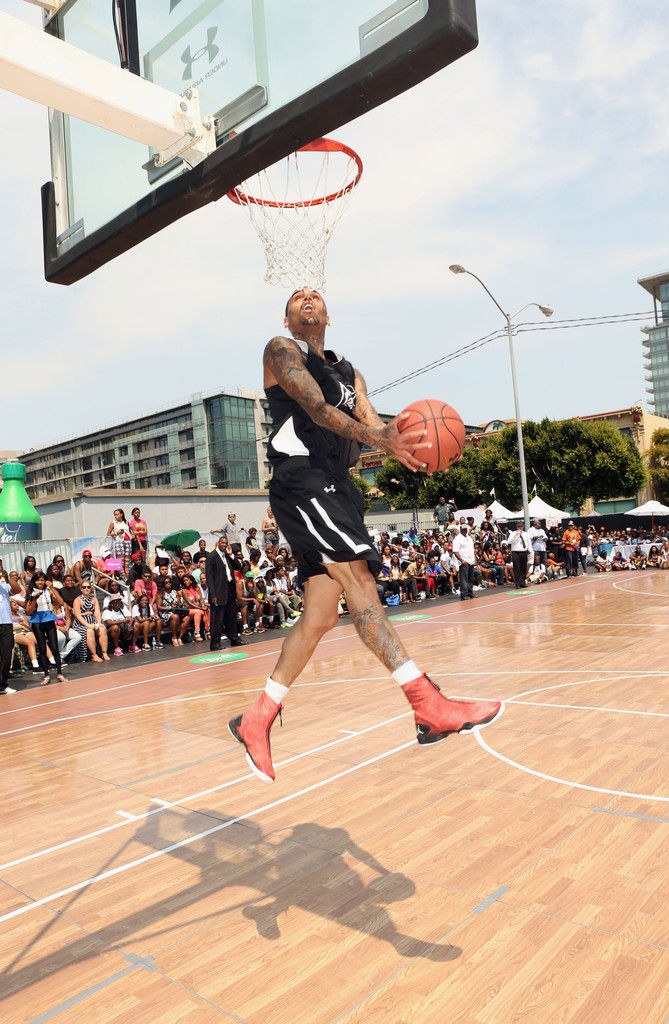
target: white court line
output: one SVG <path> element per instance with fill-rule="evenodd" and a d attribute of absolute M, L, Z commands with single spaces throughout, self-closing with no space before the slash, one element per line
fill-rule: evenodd
<path fill-rule="evenodd" d="M 11 714 L 48 707 L 54 704 L 83 699 L 141 685 L 147 685 L 169 679 L 206 670 L 217 666 L 209 664 L 196 666 L 192 668 L 151 678 L 143 679 L 132 683 L 124 684 L 50 700 L 46 700 L 36 705 L 29 705 L 0 712 L 0 717 Z M 274 648 L 261 654 L 249 656 L 243 660 L 243 664 L 279 654 L 279 648 Z M 465 614 L 469 609 L 453 609 L 448 612 L 430 618 L 432 622 L 439 621 L 456 615 Z M 318 645 L 334 643 L 344 639 L 350 639 L 358 635 L 355 631 L 343 634 L 320 641 Z M 496 606 L 522 598 L 516 597 L 496 602 Z M 415 622 L 398 622 L 395 627 L 409 626 Z M 74 682 L 79 683 L 96 677 L 91 676 L 78 679 Z M 70 720 L 68 719 L 57 719 L 52 721 Z M 148 704 L 135 707 L 151 706 Z M 219 685 L 212 682 L 212 686 Z M 242 692 L 254 692 L 252 691 L 238 691 Z"/>
<path fill-rule="evenodd" d="M 327 778 L 267 804 L 262 805 L 244 814 L 221 823 L 209 829 L 188 837 L 178 842 L 110 870 L 94 875 L 67 888 L 18 908 L 0 917 L 0 923 L 10 920 L 38 907 L 43 906 L 99 882 L 123 873 L 142 864 L 147 863 L 206 837 L 224 830 L 233 825 L 305 795 L 405 749 L 415 744 L 415 738 L 407 742 L 341 771 Z"/>
<path fill-rule="evenodd" d="M 582 679 L 572 682 L 566 682 L 529 690 L 518 694 L 508 698 L 504 698 L 505 702 L 516 701 L 521 697 L 530 696 L 534 694 L 551 690 L 564 688 L 581 685 L 596 683 L 599 681 L 604 682 L 609 682 L 617 679 L 621 680 L 647 677 L 649 673 L 629 673 L 618 673 L 610 679 L 601 680 L 593 679 Z M 664 676 L 665 672 L 656 674 Z M 592 670 L 596 672 L 599 670 Z"/>
<path fill-rule="evenodd" d="M 633 594 L 637 594 L 641 596 L 653 597 L 657 599 L 663 595 L 657 593 L 657 591 L 645 591 L 623 587 L 618 583 L 613 582 L 613 587 L 621 592 Z"/>
<path fill-rule="evenodd" d="M 246 695 L 256 692 L 263 692 L 264 687 L 228 691 L 224 690 L 215 690 L 208 693 L 188 695 L 183 697 L 165 698 L 161 700 L 135 705 L 122 706 L 109 709 L 101 709 L 91 712 L 68 716 L 47 720 L 11 730 L 0 732 L 0 737 L 31 731 L 53 724 L 112 714 L 118 712 L 148 708 L 163 705 L 177 704 L 203 700 L 219 699 L 224 696 L 231 695 Z M 360 677 L 356 679 L 326 680 L 292 684 L 292 688 L 325 686 L 343 682 L 374 680 L 384 678 L 391 679 L 390 674 L 386 677 Z"/>
<path fill-rule="evenodd" d="M 548 781 L 579 789 L 611 795 L 664 802 L 669 802 L 669 797 L 633 793 L 591 786 L 549 775 L 538 771 L 516 762 L 490 747 L 481 736 L 479 728 L 474 730 L 477 740 L 486 751 L 502 762 L 523 772 Z"/>
<path fill-rule="evenodd" d="M 126 811 L 120 810 L 116 810 L 115 813 L 120 816 L 128 820 L 135 821 L 135 816 Z"/>
<path fill-rule="evenodd" d="M 31 731 L 51 725 L 76 720 L 127 711 L 203 700 L 216 699 L 229 695 L 240 695 L 263 691 L 263 687 L 238 690 L 215 690 L 208 693 L 163 699 L 136 705 L 121 706 L 109 709 L 102 709 L 82 714 L 51 719 L 0 733 L 0 737 Z M 488 671 L 431 671 L 429 675 L 438 677 L 464 676 L 468 677 L 510 675 L 536 675 L 538 670 L 512 670 L 497 669 Z M 324 686 L 349 682 L 370 681 L 379 681 L 390 679 L 389 675 L 381 676 L 326 680 L 292 684 L 292 688 Z M 595 675 L 612 674 L 615 679 L 620 675 L 619 670 L 597 669 L 590 670 L 579 668 L 577 669 L 551 669 L 547 675 L 589 673 Z M 647 677 L 658 676 L 663 677 L 668 674 L 660 669 L 645 672 L 633 673 L 632 677 Z M 620 678 L 631 677 L 629 673 Z M 577 685 L 575 684 L 558 684 L 562 685 Z M 531 693 L 538 691 L 527 691 Z"/>
<path fill-rule="evenodd" d="M 160 813 L 167 809 L 189 803 L 193 800 L 216 793 L 249 779 L 253 779 L 254 775 L 250 772 L 219 785 L 191 794 L 182 796 L 177 800 L 171 802 L 155 798 L 149 798 L 161 807 L 134 816 L 134 820 L 138 821 Z M 1 871 L 69 847 L 126 826 L 129 822 L 123 821 L 113 824 L 24 856 L 0 865 Z M 276 763 L 276 767 L 282 767 L 350 740 L 351 736 L 342 737 L 295 755 Z M 413 711 L 408 711 L 365 728 L 356 733 L 356 737 L 412 715 Z"/>
<path fill-rule="evenodd" d="M 523 701 L 512 699 L 506 702 L 511 703 L 531 706 L 559 708 L 573 710 L 582 710 L 599 711 L 632 715 L 654 717 L 669 718 L 669 714 L 643 711 L 635 711 L 627 709 L 620 709 L 607 707 L 591 706 L 569 705 L 550 703 Z"/>

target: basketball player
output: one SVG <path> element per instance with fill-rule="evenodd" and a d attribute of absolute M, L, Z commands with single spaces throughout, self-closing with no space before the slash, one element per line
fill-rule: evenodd
<path fill-rule="evenodd" d="M 264 386 L 274 427 L 267 450 L 273 470 L 270 486 L 271 508 L 297 559 L 304 592 L 304 613 L 283 644 L 280 656 L 263 693 L 251 708 L 228 724 L 233 737 L 245 747 L 248 764 L 263 782 L 270 783 L 275 779 L 270 746 L 270 730 L 290 687 L 309 660 L 319 641 L 338 621 L 337 606 L 342 590 L 357 634 L 399 683 L 414 711 L 419 744 L 435 743 L 448 735 L 492 722 L 503 710 L 500 702 L 448 700 L 413 663 L 383 612 L 374 579 L 382 564 L 363 523 L 364 501 L 349 477 L 349 469 L 357 460 L 361 441 L 390 454 L 414 472 L 425 468 L 415 454 L 426 431 L 398 432 L 399 416 L 386 425 L 372 407 L 362 375 L 340 355 L 325 348 L 325 333 L 330 320 L 321 294 L 306 287 L 293 292 L 286 305 L 284 325 L 293 337 L 274 337 L 264 351 Z"/>

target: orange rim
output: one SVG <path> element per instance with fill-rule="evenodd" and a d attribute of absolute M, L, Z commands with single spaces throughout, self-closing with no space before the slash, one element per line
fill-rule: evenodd
<path fill-rule="evenodd" d="M 253 205 L 264 206 L 281 209 L 304 208 L 315 206 L 334 201 L 352 190 L 359 182 L 363 169 L 363 163 L 358 154 L 351 148 L 335 140 L 326 138 L 320 138 L 300 148 L 297 152 L 342 152 L 354 160 L 357 167 L 357 173 L 354 179 L 342 188 L 332 193 L 310 200 L 295 202 L 280 202 L 264 199 L 244 193 L 238 187 L 226 193 L 229 199 L 239 205 Z"/>

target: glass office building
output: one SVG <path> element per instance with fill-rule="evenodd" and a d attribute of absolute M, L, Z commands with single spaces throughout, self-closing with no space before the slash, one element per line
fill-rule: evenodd
<path fill-rule="evenodd" d="M 669 271 L 661 274 L 637 280 L 639 284 L 653 297 L 654 307 L 654 322 L 642 329 L 645 336 L 642 342 L 647 386 L 646 391 L 649 397 L 649 403 L 658 416 L 669 417 Z"/>
<path fill-rule="evenodd" d="M 270 426 L 264 394 L 239 389 L 235 395 L 222 392 L 193 395 L 189 403 L 143 415 L 133 420 L 103 427 L 89 434 L 33 449 L 17 456 L 27 469 L 26 487 L 33 500 L 95 488 L 138 490 L 153 488 L 202 488 L 241 489 L 262 488 L 269 477 L 269 465 L 265 454 Z"/>

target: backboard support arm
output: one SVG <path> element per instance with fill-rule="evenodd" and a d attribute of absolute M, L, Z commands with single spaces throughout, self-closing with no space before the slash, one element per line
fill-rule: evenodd
<path fill-rule="evenodd" d="M 201 116 L 197 90 L 192 89 L 182 96 L 105 61 L 5 13 L 0 12 L 0 87 L 31 100 L 156 149 L 160 162 L 180 154 L 193 166 L 216 149 L 214 118 Z"/>

